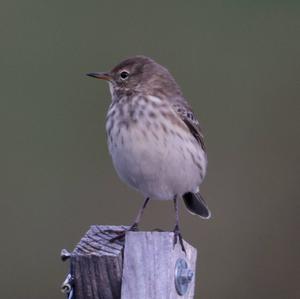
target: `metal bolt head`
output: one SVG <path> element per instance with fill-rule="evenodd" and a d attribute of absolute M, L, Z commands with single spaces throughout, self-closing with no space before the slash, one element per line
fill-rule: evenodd
<path fill-rule="evenodd" d="M 65 249 L 62 249 L 61 252 L 61 257 L 62 261 L 65 261 L 71 257 L 71 253 Z"/>
<path fill-rule="evenodd" d="M 175 270 L 175 285 L 177 293 L 181 296 L 182 296 L 187 292 L 189 285 L 192 280 L 194 275 L 193 271 L 188 268 L 188 264 L 187 263 L 184 259 L 180 258 L 176 261 Z"/>
<path fill-rule="evenodd" d="M 191 282 L 193 278 L 194 274 L 192 270 L 188 270 L 187 277 L 188 281 Z"/>

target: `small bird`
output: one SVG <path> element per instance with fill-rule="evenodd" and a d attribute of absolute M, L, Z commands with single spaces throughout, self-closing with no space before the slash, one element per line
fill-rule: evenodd
<path fill-rule="evenodd" d="M 199 191 L 199 186 L 202 182 L 206 174 L 207 164 L 207 155 L 202 132 L 198 121 L 175 80 L 167 69 L 150 58 L 143 56 L 134 56 L 123 61 L 108 72 L 99 72 L 87 73 L 88 76 L 108 81 L 112 100 L 107 113 L 106 122 L 106 129 L 109 151 L 115 168 L 120 178 L 126 183 L 143 194 L 145 200 L 129 230 L 137 230 L 145 208 L 150 199 L 173 200 L 174 204 L 176 220 L 174 231 L 174 246 L 179 241 L 183 251 L 185 251 L 179 226 L 178 198 L 182 197 L 189 212 L 209 220 L 211 213 Z"/>

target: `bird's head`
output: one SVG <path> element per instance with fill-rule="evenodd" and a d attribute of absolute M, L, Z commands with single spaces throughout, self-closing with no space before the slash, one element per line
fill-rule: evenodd
<path fill-rule="evenodd" d="M 135 93 L 139 93 L 151 95 L 156 95 L 154 94 L 164 92 L 167 96 L 170 93 L 180 93 L 180 90 L 172 76 L 167 69 L 160 65 L 150 58 L 143 56 L 134 56 L 123 61 L 116 66 L 109 72 L 97 72 L 87 73 L 88 76 L 108 81 L 110 86 L 111 93 L 118 96 L 129 95 Z"/>

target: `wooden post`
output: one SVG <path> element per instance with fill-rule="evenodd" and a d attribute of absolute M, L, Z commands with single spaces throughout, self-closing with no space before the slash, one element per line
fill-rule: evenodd
<path fill-rule="evenodd" d="M 174 234 L 171 232 L 128 232 L 126 236 L 124 256 L 123 276 L 122 287 L 122 299 L 136 299 L 140 298 L 159 299 L 173 299 L 177 298 L 192 299 L 194 295 L 195 277 L 193 277 L 191 282 L 185 294 L 181 296 L 177 293 L 175 285 L 175 266 L 178 259 L 186 260 L 190 270 L 194 275 L 195 271 L 196 259 L 197 251 L 185 241 L 184 244 L 187 254 L 183 252 L 179 244 L 173 248 L 173 240 Z"/>
<path fill-rule="evenodd" d="M 173 240 L 174 234 L 170 232 L 127 232 L 125 242 L 118 241 L 110 243 L 110 239 L 116 236 L 118 232 L 128 228 L 124 226 L 99 226 L 93 225 L 77 245 L 70 255 L 70 274 L 68 282 L 72 287 L 71 299 L 173 299 L 177 298 L 190 299 L 194 298 L 195 276 L 195 270 L 197 250 L 184 241 L 187 254 L 185 255 L 178 243 L 173 249 Z"/>

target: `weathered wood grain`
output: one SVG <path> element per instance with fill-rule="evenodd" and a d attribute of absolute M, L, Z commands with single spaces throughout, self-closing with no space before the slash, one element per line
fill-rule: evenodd
<path fill-rule="evenodd" d="M 175 288 L 174 278 L 175 270 L 175 264 L 178 258 L 182 258 L 186 260 L 191 270 L 195 273 L 195 269 L 197 253 L 196 249 L 184 241 L 187 254 L 186 256 L 178 243 L 173 249 L 173 238 L 174 234 L 171 232 L 129 232 L 126 234 L 125 247 L 121 299 L 173 299 L 179 298 L 190 299 L 194 297 L 195 275 L 192 280 L 186 294 L 182 296 L 178 295 Z"/>
<path fill-rule="evenodd" d="M 117 235 L 116 231 L 122 231 L 128 227 L 122 226 L 99 226 L 93 225 L 90 229 L 77 245 L 71 255 L 71 265 L 70 272 L 74 280 L 74 297 L 77 299 L 121 299 L 121 285 L 123 261 L 122 250 L 123 250 L 124 242 L 118 241 L 111 243 L 108 241 Z"/>
<path fill-rule="evenodd" d="M 110 244 L 109 240 L 116 236 L 118 231 L 119 232 L 129 227 L 121 226 L 99 226 L 93 225 L 74 249 L 70 256 L 70 273 L 73 279 L 73 299 L 174 299 L 178 298 L 187 299 L 192 299 L 194 295 L 195 280 L 194 276 L 185 295 L 181 296 L 178 295 L 175 288 L 175 265 L 178 258 L 180 257 L 186 260 L 191 270 L 195 273 L 197 250 L 184 241 L 187 254 L 186 256 L 178 243 L 173 249 L 173 240 L 174 234 L 171 232 L 126 232 L 125 247 L 124 249 L 124 242 L 118 241 Z"/>

